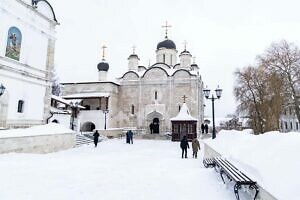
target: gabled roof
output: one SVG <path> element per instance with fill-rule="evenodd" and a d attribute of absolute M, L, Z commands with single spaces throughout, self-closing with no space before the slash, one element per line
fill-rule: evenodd
<path fill-rule="evenodd" d="M 170 119 L 172 121 L 197 121 L 199 120 L 191 116 L 188 108 L 186 104 L 187 103 L 183 103 L 183 105 L 182 105 L 180 110 L 177 116 Z"/>

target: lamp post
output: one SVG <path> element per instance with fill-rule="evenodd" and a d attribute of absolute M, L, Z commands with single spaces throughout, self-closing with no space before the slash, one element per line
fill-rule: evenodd
<path fill-rule="evenodd" d="M 107 120 L 106 116 L 108 112 L 109 114 L 109 110 L 108 109 L 104 109 L 102 110 L 103 112 L 105 117 L 104 130 L 106 130 L 106 118 Z"/>
<path fill-rule="evenodd" d="M 2 96 L 5 90 L 6 89 L 2 83 L 0 85 L 0 96 Z"/>
<path fill-rule="evenodd" d="M 78 102 L 73 103 L 72 101 L 70 104 L 70 106 L 72 111 L 71 116 L 71 120 L 70 127 L 73 131 L 74 129 L 74 123 L 75 119 L 77 116 L 78 108 L 78 104 L 79 106 Z"/>
<path fill-rule="evenodd" d="M 219 88 L 219 85 L 217 89 L 215 89 L 216 95 L 218 97 L 214 97 L 213 93 L 211 97 L 209 97 L 210 93 L 210 89 L 204 89 L 203 91 L 206 98 L 207 99 L 212 100 L 212 109 L 213 123 L 212 138 L 213 139 L 217 138 L 216 137 L 215 123 L 214 108 L 214 102 L 216 99 L 220 99 L 222 93 L 222 89 Z"/>

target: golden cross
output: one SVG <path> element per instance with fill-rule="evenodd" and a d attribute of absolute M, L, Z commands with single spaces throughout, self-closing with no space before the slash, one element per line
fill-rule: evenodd
<path fill-rule="evenodd" d="M 186 50 L 187 42 L 185 39 L 183 43 L 184 45 L 184 50 Z"/>
<path fill-rule="evenodd" d="M 132 46 L 133 52 L 134 55 L 135 53 L 136 46 L 134 45 Z"/>
<path fill-rule="evenodd" d="M 163 25 L 162 28 L 165 28 L 165 34 L 166 34 L 165 38 L 167 38 L 168 30 L 168 28 L 171 28 L 172 26 L 167 24 L 169 23 L 166 21 L 166 25 Z"/>
<path fill-rule="evenodd" d="M 183 103 L 185 103 L 187 97 L 185 95 L 182 97 L 184 101 Z"/>
<path fill-rule="evenodd" d="M 104 61 L 105 57 L 105 49 L 108 48 L 104 45 L 100 48 L 102 48 L 102 58 Z"/>

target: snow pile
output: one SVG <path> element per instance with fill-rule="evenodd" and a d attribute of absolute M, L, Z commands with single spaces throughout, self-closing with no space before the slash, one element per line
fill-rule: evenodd
<path fill-rule="evenodd" d="M 40 155 L 30 154 L 17 154 L 15 153 L 0 155 L 1 170 L 0 171 L 0 192 L 1 200 L 15 199 L 30 200 L 40 199 L 47 200 L 100 200 L 166 200 L 170 199 L 175 200 L 190 200 L 194 199 L 213 200 L 231 200 L 235 198 L 232 188 L 228 188 L 223 183 L 219 175 L 212 169 L 204 168 L 202 164 L 202 155 L 200 154 L 198 159 L 191 158 L 191 148 L 188 152 L 189 159 L 182 159 L 179 143 L 168 141 L 134 140 L 134 144 L 125 144 L 125 140 L 114 139 L 99 143 L 97 149 L 92 145 L 82 147 L 54 153 Z M 242 195 L 241 199 L 245 199 Z"/>
<path fill-rule="evenodd" d="M 1 130 L 0 133 L 0 138 L 17 137 L 33 136 L 42 135 L 61 134 L 68 133 L 72 133 L 74 132 L 70 129 L 66 128 L 63 126 L 59 124 L 55 123 L 48 123 L 50 124 L 34 126 L 30 128 L 21 129 L 17 129 Z"/>
<path fill-rule="evenodd" d="M 286 200 L 295 199 L 295 197 L 300 197 L 300 183 L 298 179 L 300 176 L 300 160 L 299 156 L 300 148 L 300 134 L 295 132 L 285 133 L 273 132 L 269 132 L 262 135 L 257 135 L 249 134 L 252 130 L 247 130 L 243 132 L 239 131 L 228 131 L 222 130 L 217 136 L 216 140 L 207 140 L 206 143 L 231 161 L 260 185 L 272 194 L 279 199 L 284 199 Z"/>

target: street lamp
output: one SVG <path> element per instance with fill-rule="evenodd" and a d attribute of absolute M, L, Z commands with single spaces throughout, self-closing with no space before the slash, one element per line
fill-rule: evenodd
<path fill-rule="evenodd" d="M 207 99 L 213 100 L 212 101 L 212 107 L 213 123 L 212 138 L 213 139 L 217 138 L 216 137 L 215 123 L 214 108 L 214 102 L 216 99 L 220 99 L 222 93 L 222 89 L 219 88 L 219 85 L 217 89 L 215 89 L 216 96 L 218 97 L 214 97 L 213 93 L 211 97 L 209 97 L 210 93 L 210 89 L 204 89 L 203 91 L 206 98 Z"/>
<path fill-rule="evenodd" d="M 73 131 L 74 129 L 74 123 L 76 117 L 77 119 L 78 107 L 79 103 L 78 102 L 72 103 L 74 102 L 70 102 L 70 106 L 72 111 L 71 114 L 71 120 L 70 127 Z"/>
<path fill-rule="evenodd" d="M 6 89 L 2 83 L 0 85 L 0 96 L 2 96 L 5 90 Z"/>
<path fill-rule="evenodd" d="M 106 118 L 107 120 L 106 116 L 109 111 L 108 109 L 104 109 L 102 110 L 105 116 L 105 119 L 104 130 L 106 130 Z"/>

